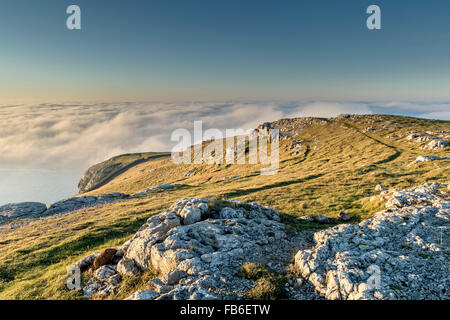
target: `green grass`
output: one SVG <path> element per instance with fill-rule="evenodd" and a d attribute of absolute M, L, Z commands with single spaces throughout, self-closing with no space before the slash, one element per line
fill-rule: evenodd
<path fill-rule="evenodd" d="M 115 296 L 109 298 L 118 299 L 124 299 L 128 297 L 135 292 L 141 290 L 148 289 L 148 281 L 156 277 L 155 273 L 151 271 L 142 274 L 138 277 L 130 276 L 124 276 L 122 279 L 119 290 Z"/>
<path fill-rule="evenodd" d="M 245 298 L 253 300 L 273 300 L 282 299 L 286 297 L 285 289 L 285 285 L 287 282 L 287 278 L 285 275 L 281 275 L 275 272 L 271 271 L 266 267 L 260 264 L 254 263 L 246 263 L 241 267 L 240 274 L 241 276 L 247 279 L 255 280 L 255 286 L 245 294 Z"/>
<path fill-rule="evenodd" d="M 93 195 L 113 192 L 136 193 L 161 184 L 176 183 L 178 187 L 169 191 L 151 193 L 143 197 L 106 205 L 101 208 L 93 208 L 64 216 L 52 218 L 5 233 L 0 233 L 0 299 L 78 299 L 77 295 L 65 289 L 66 267 L 92 252 L 121 244 L 130 238 L 150 216 L 167 209 L 180 198 L 203 197 L 225 200 L 230 198 L 270 206 L 282 213 L 282 221 L 295 230 L 315 230 L 329 227 L 298 218 L 308 215 L 324 215 L 336 219 L 343 210 L 352 217 L 351 223 L 357 223 L 385 207 L 381 201 L 369 201 L 371 196 L 378 194 L 374 189 L 378 183 L 388 188 L 401 189 L 431 181 L 450 182 L 450 160 L 407 165 L 419 155 L 429 155 L 448 156 L 450 148 L 438 151 L 422 150 L 422 144 L 408 143 L 404 137 L 411 132 L 450 131 L 450 121 L 435 121 L 404 117 L 375 115 L 356 118 L 331 121 L 323 125 L 317 122 L 305 125 L 298 119 L 299 130 L 294 129 L 287 133 L 306 143 L 299 156 L 289 149 L 290 140 L 280 140 L 280 171 L 274 176 L 260 176 L 260 165 L 175 165 L 166 157 L 158 158 L 140 163 L 128 169 L 100 188 L 88 193 Z M 114 160 L 130 164 L 148 154 L 120 156 Z M 130 281 L 124 288 L 123 296 L 141 285 Z M 265 280 L 261 280 L 260 289 L 271 287 Z M 186 171 L 197 168 L 191 176 L 185 178 Z M 377 131 L 363 132 L 366 127 L 376 127 Z M 388 138 L 392 133 L 402 137 L 394 139 Z M 224 178 L 233 176 L 240 177 L 231 181 Z M 220 203 L 209 210 L 220 210 Z M 284 122 L 280 121 L 273 124 L 281 126 Z M 382 127 L 387 126 L 392 129 L 386 130 Z"/>

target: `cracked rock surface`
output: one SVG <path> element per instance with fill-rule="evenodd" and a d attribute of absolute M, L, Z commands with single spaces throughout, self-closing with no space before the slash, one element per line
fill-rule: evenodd
<path fill-rule="evenodd" d="M 449 299 L 450 273 L 450 266 L 448 262 L 450 255 L 450 237 L 448 233 L 450 214 L 450 207 L 448 185 L 437 183 L 429 183 L 407 190 L 386 192 L 383 196 L 388 209 L 374 214 L 373 217 L 357 225 L 340 225 L 324 231 L 317 232 L 314 237 L 316 244 L 312 249 L 300 250 L 295 257 L 295 266 L 302 277 L 312 284 L 321 295 L 328 299 Z"/>
<path fill-rule="evenodd" d="M 272 270 L 282 272 L 289 265 L 289 261 L 297 250 L 312 245 L 311 233 L 293 233 L 288 235 L 285 225 L 279 222 L 280 218 L 279 213 L 270 208 L 236 201 L 220 201 L 209 199 L 181 199 L 168 210 L 151 217 L 132 238 L 120 248 L 125 253 L 117 265 L 103 267 L 97 271 L 96 278 L 84 288 L 84 296 L 112 292 L 108 276 L 115 276 L 114 270 L 125 276 L 137 276 L 150 269 L 158 273 L 160 277 L 149 282 L 147 291 L 137 292 L 128 298 L 132 299 L 240 299 L 254 286 L 255 282 L 238 275 L 242 265 L 247 262 L 265 263 Z M 83 260 L 84 265 L 93 259 L 88 257 Z"/>
<path fill-rule="evenodd" d="M 45 212 L 47 208 L 45 204 L 36 202 L 25 202 L 23 203 L 8 204 L 6 205 L 0 206 L 0 225 L 14 219 L 24 219 L 42 216 L 41 215 Z"/>
<path fill-rule="evenodd" d="M 291 242 L 287 235 L 285 225 L 279 222 L 279 213 L 267 207 L 235 201 L 218 201 L 210 199 L 184 199 L 179 201 L 167 211 L 152 217 L 129 242 L 124 245 L 126 249 L 124 258 L 134 262 L 137 268 L 141 270 L 151 269 L 165 275 L 160 278 L 151 280 L 150 286 L 161 295 L 156 299 L 217 299 L 240 298 L 253 286 L 253 281 L 237 276 L 243 263 L 250 261 L 258 261 L 270 255 L 278 256 L 279 260 L 288 259 Z M 280 269 L 284 263 L 278 260 Z M 272 261 L 274 269 L 277 263 Z"/>

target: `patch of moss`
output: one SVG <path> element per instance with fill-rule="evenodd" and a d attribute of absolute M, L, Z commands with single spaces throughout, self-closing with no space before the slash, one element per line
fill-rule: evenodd
<path fill-rule="evenodd" d="M 132 276 L 123 276 L 119 289 L 114 297 L 110 297 L 108 298 L 120 299 L 124 299 L 132 294 L 137 291 L 145 289 L 148 289 L 148 282 L 158 276 L 154 271 L 147 271 L 138 277 Z"/>
<path fill-rule="evenodd" d="M 256 300 L 275 300 L 285 298 L 286 295 L 285 290 L 285 285 L 287 282 L 286 276 L 270 271 L 268 268 L 260 264 L 254 263 L 246 263 L 241 267 L 240 274 L 243 277 L 247 279 L 255 280 L 255 286 L 250 290 L 249 290 L 245 296 L 247 299 Z"/>

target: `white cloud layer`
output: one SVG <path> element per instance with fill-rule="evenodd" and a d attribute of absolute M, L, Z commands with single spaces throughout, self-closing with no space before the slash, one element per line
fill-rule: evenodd
<path fill-rule="evenodd" d="M 132 103 L 84 105 L 56 105 L 46 104 L 35 106 L 0 106 L 0 168 L 65 168 L 84 169 L 93 164 L 119 154 L 134 152 L 153 151 L 170 151 L 175 142 L 170 141 L 171 132 L 178 128 L 192 129 L 194 120 L 202 120 L 204 129 L 217 128 L 222 130 L 236 128 L 251 129 L 264 122 L 277 120 L 281 118 L 306 116 L 329 117 L 343 113 L 362 114 L 376 113 L 380 112 L 410 115 L 448 120 L 450 116 L 450 104 L 417 104 L 401 102 L 362 103 L 313 102 L 311 103 L 225 103 L 155 104 Z"/>

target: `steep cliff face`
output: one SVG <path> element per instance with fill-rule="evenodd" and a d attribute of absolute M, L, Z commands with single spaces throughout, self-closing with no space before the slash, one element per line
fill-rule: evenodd
<path fill-rule="evenodd" d="M 102 185 L 118 171 L 121 166 L 120 163 L 116 163 L 109 165 L 104 164 L 106 163 L 101 163 L 93 166 L 88 169 L 83 175 L 78 185 L 78 189 L 80 194 L 96 189 Z"/>
<path fill-rule="evenodd" d="M 78 189 L 80 194 L 91 191 L 100 187 L 113 179 L 118 175 L 132 167 L 141 163 L 158 158 L 169 156 L 167 153 L 137 153 L 135 154 L 126 154 L 115 157 L 90 167 L 84 174 L 78 184 Z"/>

